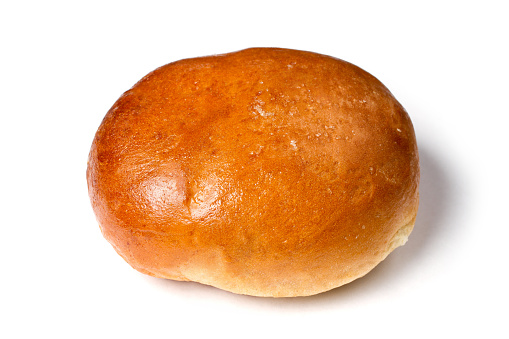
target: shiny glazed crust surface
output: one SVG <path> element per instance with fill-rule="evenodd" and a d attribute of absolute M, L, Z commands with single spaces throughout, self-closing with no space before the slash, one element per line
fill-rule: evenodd
<path fill-rule="evenodd" d="M 132 267 L 146 274 L 169 279 L 194 281 L 242 294 L 279 297 L 311 295 L 335 288 L 366 274 L 395 248 L 405 242 L 414 224 L 418 203 L 419 166 L 416 140 L 409 116 L 388 90 L 377 79 L 354 65 L 335 58 L 308 52 L 270 48 L 255 48 L 228 54 L 177 61 L 153 71 L 122 95 L 109 111 L 98 129 L 89 156 L 87 178 L 90 198 L 103 235 Z"/>

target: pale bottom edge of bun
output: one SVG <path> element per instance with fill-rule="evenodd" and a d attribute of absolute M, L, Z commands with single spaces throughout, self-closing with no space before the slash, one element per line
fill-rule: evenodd
<path fill-rule="evenodd" d="M 161 270 L 151 270 L 137 264 L 124 255 L 114 246 L 114 248 L 133 268 L 144 274 L 159 278 L 180 281 L 190 281 L 215 287 L 232 293 L 260 297 L 271 297 L 275 298 L 311 296 L 332 290 L 351 282 L 366 275 L 389 255 L 392 251 L 406 243 L 415 223 L 415 216 L 411 221 L 404 224 L 394 235 L 388 243 L 387 249 L 376 263 L 351 272 L 351 274 L 347 277 L 317 281 L 313 277 L 309 277 L 309 280 L 315 280 L 316 284 L 311 283 L 304 287 L 300 284 L 285 284 L 285 286 L 273 286 L 273 288 L 260 288 L 249 282 L 239 280 L 228 276 L 227 271 L 221 253 L 217 253 L 212 257 L 208 254 L 206 261 L 211 262 L 215 262 L 214 268 L 210 267 L 203 269 L 196 267 L 180 267 L 180 275 L 169 274 Z"/>

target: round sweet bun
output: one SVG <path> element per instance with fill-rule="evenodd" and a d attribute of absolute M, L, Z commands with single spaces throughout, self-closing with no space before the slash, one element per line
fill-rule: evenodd
<path fill-rule="evenodd" d="M 103 235 L 120 255 L 136 270 L 155 277 L 198 282 L 236 293 L 258 296 L 287 297 L 312 295 L 332 289 L 365 275 L 397 247 L 404 244 L 413 228 L 418 206 L 419 164 L 415 135 L 410 118 L 386 87 L 374 77 L 356 66 L 332 57 L 309 52 L 274 48 L 254 48 L 227 54 L 181 60 L 156 69 L 123 94 L 108 112 L 97 131 L 89 156 L 87 177 L 90 199 Z"/>

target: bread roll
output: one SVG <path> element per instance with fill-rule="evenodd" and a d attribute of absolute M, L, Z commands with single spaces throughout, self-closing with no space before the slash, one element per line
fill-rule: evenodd
<path fill-rule="evenodd" d="M 309 52 L 272 48 L 254 48 L 232 53 L 177 61 L 156 69 L 123 94 L 107 113 L 96 134 L 89 156 L 87 177 L 90 199 L 103 235 L 120 255 L 135 269 L 151 276 L 206 284 L 239 294 L 279 297 L 307 296 L 330 290 L 365 275 L 397 247 L 404 244 L 413 228 L 418 206 L 419 164 L 415 135 L 409 116 L 384 85 L 362 69 L 339 59 Z"/>

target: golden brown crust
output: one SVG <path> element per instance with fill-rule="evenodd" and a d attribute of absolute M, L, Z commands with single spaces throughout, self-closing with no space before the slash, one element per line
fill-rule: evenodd
<path fill-rule="evenodd" d="M 256 48 L 223 55 L 183 60 L 166 65 L 149 74 L 123 95 L 108 112 L 97 133 L 90 153 L 87 174 L 90 198 L 103 234 L 125 260 L 139 271 L 158 277 L 201 282 L 237 293 L 278 297 L 316 294 L 344 284 L 367 273 L 405 240 L 413 226 L 418 204 L 419 164 L 415 137 L 411 121 L 403 108 L 379 81 L 358 67 L 334 58 L 309 52 L 268 48 Z"/>

